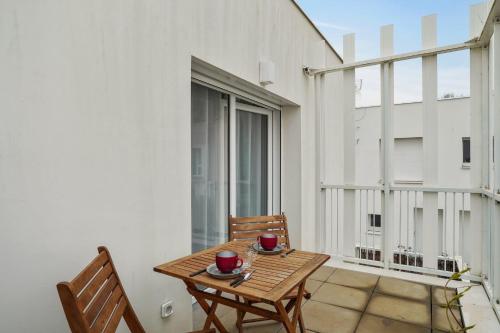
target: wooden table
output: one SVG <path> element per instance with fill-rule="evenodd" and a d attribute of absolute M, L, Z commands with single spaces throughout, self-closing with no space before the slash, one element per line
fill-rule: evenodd
<path fill-rule="evenodd" d="M 216 315 L 217 304 L 221 304 L 273 320 L 282 322 L 288 333 L 295 333 L 298 320 L 301 316 L 300 307 L 302 300 L 306 279 L 329 259 L 329 255 L 300 251 L 295 251 L 284 258 L 279 255 L 258 255 L 250 270 L 255 270 L 251 279 L 234 288 L 229 285 L 231 280 L 219 280 L 211 277 L 205 272 L 190 278 L 189 275 L 214 263 L 216 253 L 223 250 L 233 250 L 241 255 L 245 253 L 250 245 L 251 241 L 232 241 L 155 267 L 154 271 L 174 277 L 182 279 L 186 285 L 189 293 L 194 296 L 207 315 L 204 328 L 208 329 L 213 323 L 221 333 L 228 333 Z M 298 288 L 298 295 L 296 299 L 289 300 L 288 304 L 284 305 L 285 298 L 294 288 Z M 272 311 L 254 306 L 253 303 L 265 303 L 273 305 L 276 311 Z M 196 283 L 215 289 L 215 294 L 196 289 Z M 222 292 L 234 295 L 235 299 L 223 296 Z M 291 320 L 287 313 L 294 309 Z M 240 297 L 246 300 L 245 302 L 238 301 Z M 210 306 L 206 300 L 212 301 Z"/>

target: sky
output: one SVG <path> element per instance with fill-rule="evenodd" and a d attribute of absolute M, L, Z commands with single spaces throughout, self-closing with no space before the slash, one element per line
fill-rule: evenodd
<path fill-rule="evenodd" d="M 343 34 L 356 33 L 356 61 L 379 57 L 379 32 L 381 25 L 394 24 L 394 50 L 396 54 L 421 49 L 421 16 L 437 14 L 438 46 L 460 43 L 469 39 L 469 6 L 482 0 L 296 0 L 341 56 Z M 469 51 L 461 51 L 438 56 L 438 98 L 450 93 L 456 96 L 469 96 Z M 422 96 L 421 59 L 414 59 L 394 64 L 394 83 L 395 88 L 394 97 L 396 103 L 420 101 Z M 359 90 L 356 99 L 356 106 L 368 106 L 380 104 L 380 66 L 374 66 L 356 70 L 356 84 Z"/>

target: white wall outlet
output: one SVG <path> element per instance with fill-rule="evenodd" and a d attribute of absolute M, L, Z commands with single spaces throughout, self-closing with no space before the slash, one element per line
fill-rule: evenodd
<path fill-rule="evenodd" d="M 174 309 L 173 307 L 174 303 L 173 300 L 165 302 L 161 306 L 161 316 L 162 318 L 166 318 L 170 316 L 174 313 Z"/>

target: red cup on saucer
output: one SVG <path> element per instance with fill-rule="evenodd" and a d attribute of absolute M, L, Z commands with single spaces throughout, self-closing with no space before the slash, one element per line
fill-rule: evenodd
<path fill-rule="evenodd" d="M 278 239 L 277 235 L 268 233 L 267 234 L 263 234 L 258 237 L 258 242 L 264 250 L 270 251 L 274 249 L 276 247 L 278 243 Z"/>
<path fill-rule="evenodd" d="M 243 260 L 239 257 L 237 253 L 233 251 L 225 250 L 227 251 L 218 252 L 216 255 L 216 265 L 219 270 L 223 273 L 230 273 L 236 268 L 238 268 L 242 266 L 243 262 Z"/>

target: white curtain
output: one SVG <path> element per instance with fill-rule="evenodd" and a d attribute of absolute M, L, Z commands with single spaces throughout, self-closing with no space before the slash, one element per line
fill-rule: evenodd
<path fill-rule="evenodd" d="M 243 216 L 268 215 L 268 139 L 268 116 L 261 114 L 237 110 L 236 123 L 236 147 L 237 151 L 236 170 L 237 182 L 236 186 L 237 198 L 237 207 L 236 212 L 237 216 Z"/>
<path fill-rule="evenodd" d="M 229 99 L 227 95 L 200 85 L 192 83 L 191 116 L 191 132 L 192 182 L 191 195 L 192 225 L 192 251 L 195 252 L 224 242 L 227 231 L 228 193 L 228 113 Z"/>

